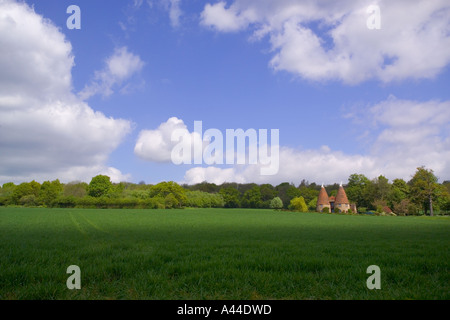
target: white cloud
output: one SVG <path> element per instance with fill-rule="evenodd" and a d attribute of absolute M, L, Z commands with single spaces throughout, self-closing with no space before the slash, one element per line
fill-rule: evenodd
<path fill-rule="evenodd" d="M 95 174 L 107 172 L 112 174 L 114 179 L 127 178 L 115 168 L 110 168 L 105 165 L 108 156 L 119 144 L 123 138 L 130 130 L 130 123 L 125 120 L 109 118 L 100 112 L 96 112 L 73 94 L 71 72 L 73 65 L 72 47 L 61 32 L 48 20 L 37 14 L 26 4 L 8 0 L 2 0 L 0 6 L 0 181 L 28 181 L 32 179 L 43 180 L 49 178 L 58 178 L 64 181 L 71 180 L 89 179 Z M 120 75 L 122 71 L 112 63 L 112 70 Z"/>
<path fill-rule="evenodd" d="M 169 7 L 169 16 L 171 23 L 172 27 L 178 27 L 180 24 L 180 18 L 182 15 L 182 11 L 180 7 L 180 4 L 181 0 L 169 0 L 170 4 Z"/>
<path fill-rule="evenodd" d="M 140 133 L 134 149 L 135 154 L 142 159 L 155 162 L 172 162 L 172 149 L 180 142 L 176 141 L 172 141 L 172 134 L 177 130 L 183 134 L 180 139 L 186 139 L 186 141 L 193 141 L 193 143 L 198 143 L 202 144 L 200 135 L 194 132 L 190 133 L 182 120 L 172 116 L 168 121 L 163 123 L 155 130 L 142 130 Z"/>
<path fill-rule="evenodd" d="M 128 90 L 129 85 L 122 86 L 125 82 L 141 71 L 145 64 L 140 58 L 140 57 L 128 51 L 128 47 L 115 48 L 114 54 L 106 59 L 104 69 L 95 72 L 94 80 L 79 93 L 81 99 L 85 100 L 97 94 L 101 94 L 103 97 L 107 97 L 113 94 L 115 87 L 121 87 L 118 91 L 123 92 Z"/>
<path fill-rule="evenodd" d="M 429 101 L 425 102 L 402 100 L 392 97 L 370 108 L 368 115 L 382 130 L 374 140 L 372 151 L 380 160 L 381 166 L 384 171 L 391 176 L 395 174 L 402 176 L 409 175 L 420 165 L 425 165 L 431 168 L 442 178 L 449 179 L 450 163 L 450 101 Z"/>
<path fill-rule="evenodd" d="M 205 4 L 204 10 L 201 15 L 201 24 L 205 26 L 213 27 L 219 31 L 226 32 L 231 32 L 238 31 L 242 29 L 247 27 L 252 21 L 253 15 L 248 11 L 238 12 L 238 8 L 231 6 L 229 9 L 225 8 L 226 3 L 221 1 L 213 5 L 209 4 Z"/>
<path fill-rule="evenodd" d="M 214 167 L 199 167 L 193 168 L 187 171 L 184 178 L 187 183 L 191 184 L 195 184 L 200 183 L 206 181 L 217 184 L 221 184 L 225 182 L 231 182 L 244 183 L 247 181 L 245 177 L 240 174 L 236 168 L 226 168 L 226 169 Z"/>
<path fill-rule="evenodd" d="M 273 55 L 269 65 L 276 71 L 286 71 L 306 79 L 315 81 L 330 80 L 340 80 L 348 84 L 355 84 L 371 79 L 377 79 L 385 83 L 410 78 L 416 79 L 433 78 L 450 63 L 450 3 L 445 0 L 430 1 L 426 0 L 402 0 L 392 1 L 382 0 L 376 1 L 381 8 L 381 30 L 368 30 L 366 23 L 370 15 L 366 9 L 375 2 L 350 0 L 344 1 L 281 0 L 277 1 L 265 0 L 234 0 L 227 9 L 224 2 L 213 4 L 206 4 L 201 16 L 201 24 L 215 29 L 221 32 L 232 32 L 249 29 L 254 32 L 253 39 L 261 39 L 267 35 L 271 44 Z"/>

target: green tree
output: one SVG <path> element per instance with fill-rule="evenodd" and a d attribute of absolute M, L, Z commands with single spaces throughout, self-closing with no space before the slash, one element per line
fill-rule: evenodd
<path fill-rule="evenodd" d="M 262 205 L 261 193 L 260 188 L 259 186 L 255 186 L 251 189 L 246 191 L 242 197 L 241 203 L 243 207 L 250 208 L 260 208 Z"/>
<path fill-rule="evenodd" d="M 3 184 L 1 191 L 1 195 L 7 197 L 11 196 L 13 192 L 16 187 L 16 185 L 14 183 L 11 182 Z"/>
<path fill-rule="evenodd" d="M 19 204 L 26 207 L 29 207 L 38 205 L 38 202 L 36 196 L 33 194 L 29 194 L 21 197 L 19 201 Z"/>
<path fill-rule="evenodd" d="M 289 200 L 291 200 L 297 197 L 300 197 L 301 195 L 301 194 L 300 190 L 293 185 L 290 185 L 289 188 L 286 189 L 286 194 L 289 198 Z"/>
<path fill-rule="evenodd" d="M 437 188 L 436 193 L 437 196 L 435 200 L 433 200 L 433 209 L 435 214 L 437 210 L 439 213 L 447 212 L 447 205 L 450 200 L 450 195 L 447 190 L 444 184 L 438 184 Z"/>
<path fill-rule="evenodd" d="M 98 175 L 94 177 L 93 177 L 90 182 L 88 188 L 88 193 L 90 196 L 98 198 L 99 197 L 105 196 L 110 192 L 112 188 L 112 184 L 109 177 L 105 175 Z"/>
<path fill-rule="evenodd" d="M 10 182 L 11 183 L 7 183 L 3 184 L 3 185 L 0 192 L 0 205 L 8 205 L 11 201 L 12 203 L 12 195 L 16 186 L 14 183 Z"/>
<path fill-rule="evenodd" d="M 318 197 L 316 197 L 312 199 L 308 202 L 308 209 L 311 211 L 316 211 L 317 205 Z M 305 201 L 306 203 L 306 200 Z"/>
<path fill-rule="evenodd" d="M 188 186 L 189 189 L 193 191 L 200 191 L 210 193 L 216 193 L 219 191 L 219 187 L 215 184 L 213 183 L 209 183 L 205 181 L 205 182 L 200 183 L 192 186 Z"/>
<path fill-rule="evenodd" d="M 120 183 L 114 184 L 113 184 L 109 193 L 109 196 L 112 198 L 118 198 L 123 197 L 124 192 L 126 187 L 125 183 L 121 182 Z"/>
<path fill-rule="evenodd" d="M 171 181 L 167 182 L 162 182 L 155 185 L 150 188 L 149 193 L 149 197 L 153 198 L 158 197 L 165 199 L 169 194 L 172 194 L 178 202 L 177 205 L 180 207 L 184 206 L 187 200 L 186 194 L 186 190 L 181 186 L 175 182 Z"/>
<path fill-rule="evenodd" d="M 66 197 L 82 198 L 86 196 L 89 186 L 88 184 L 84 182 L 75 181 L 64 185 L 63 188 L 63 195 Z"/>
<path fill-rule="evenodd" d="M 433 216 L 433 202 L 438 196 L 440 190 L 437 177 L 434 175 L 433 170 L 429 169 L 429 170 L 423 166 L 418 168 L 417 167 L 417 171 L 409 182 L 411 193 L 412 201 L 423 207 L 426 215 L 428 207 L 430 211 L 430 216 Z"/>
<path fill-rule="evenodd" d="M 22 183 L 16 187 L 15 187 L 13 192 L 11 196 L 12 202 L 15 204 L 20 204 L 20 199 L 23 197 L 30 196 L 30 195 L 34 196 L 34 199 L 38 198 L 41 185 L 37 182 L 33 180 L 34 181 Z M 30 202 L 31 197 L 28 197 L 27 201 Z"/>
<path fill-rule="evenodd" d="M 63 186 L 58 179 L 51 182 L 49 181 L 45 181 L 41 186 L 39 194 L 39 203 L 41 203 L 48 207 L 51 206 L 52 202 L 56 200 L 63 190 Z"/>
<path fill-rule="evenodd" d="M 307 212 L 308 210 L 308 208 L 303 197 L 301 195 L 300 197 L 296 197 L 294 198 L 290 201 L 290 205 L 289 207 L 291 210 L 303 212 Z"/>
<path fill-rule="evenodd" d="M 450 192 L 449 192 L 446 190 L 445 190 L 441 198 L 441 205 L 440 203 L 441 214 L 442 212 L 449 213 L 450 211 Z"/>
<path fill-rule="evenodd" d="M 389 195 L 391 190 L 391 186 L 388 179 L 382 175 L 379 176 L 379 177 L 373 180 L 373 196 L 375 200 L 387 200 L 388 196 Z"/>
<path fill-rule="evenodd" d="M 270 204 L 273 198 L 276 197 L 277 193 L 275 189 L 272 185 L 268 184 L 264 184 L 260 186 L 260 190 L 262 203 L 262 207 L 266 208 L 270 208 Z"/>
<path fill-rule="evenodd" d="M 350 201 L 355 202 L 358 207 L 369 207 L 373 201 L 372 197 L 370 194 L 371 182 L 365 175 L 361 174 L 355 174 L 357 173 L 349 175 L 348 183 L 346 189 L 346 193 Z"/>
<path fill-rule="evenodd" d="M 240 192 L 236 189 L 233 187 L 227 187 L 220 189 L 219 194 L 222 195 L 224 202 L 224 207 L 227 208 L 236 208 L 240 207 Z"/>
<path fill-rule="evenodd" d="M 170 209 L 178 207 L 180 203 L 179 202 L 173 193 L 168 193 L 164 199 L 165 208 L 168 209 Z"/>
<path fill-rule="evenodd" d="M 282 200 L 278 197 L 276 197 L 272 199 L 270 203 L 270 208 L 273 209 L 281 209 L 283 208 L 283 204 Z"/>
<path fill-rule="evenodd" d="M 203 208 L 219 208 L 224 206 L 224 201 L 222 195 L 215 193 L 209 193 L 201 191 L 196 190 L 194 191 L 187 191 L 186 193 L 187 199 L 186 206 L 190 207 Z"/>
<path fill-rule="evenodd" d="M 393 207 L 397 204 L 400 204 L 403 200 L 408 198 L 409 192 L 409 187 L 406 182 L 402 179 L 394 179 L 391 188 L 390 192 L 388 196 L 388 202 L 391 207 Z"/>
<path fill-rule="evenodd" d="M 299 188 L 299 192 L 298 196 L 302 196 L 305 200 L 306 203 L 308 203 L 315 198 L 318 197 L 319 191 L 309 187 L 305 186 L 300 186 Z M 314 208 L 315 210 L 315 207 Z"/>
<path fill-rule="evenodd" d="M 287 182 L 283 182 L 275 187 L 276 194 L 282 201 L 285 207 L 286 208 L 287 208 L 292 198 L 288 195 L 288 190 L 292 188 L 297 189 L 293 185 Z"/>

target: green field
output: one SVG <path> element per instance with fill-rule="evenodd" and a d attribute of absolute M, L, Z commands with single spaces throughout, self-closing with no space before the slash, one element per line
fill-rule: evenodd
<path fill-rule="evenodd" d="M 450 299 L 450 259 L 449 249 L 450 231 L 450 219 L 445 217 L 398 217 L 352 216 L 309 213 L 278 212 L 269 210 L 235 209 L 134 210 L 35 209 L 12 208 L 0 208 L 0 299 L 331 299 Z M 82 290 L 69 290 L 66 286 L 67 275 L 66 270 L 69 265 L 77 265 L 81 268 Z M 370 264 L 381 267 L 381 290 L 370 290 L 366 288 L 367 268 Z"/>

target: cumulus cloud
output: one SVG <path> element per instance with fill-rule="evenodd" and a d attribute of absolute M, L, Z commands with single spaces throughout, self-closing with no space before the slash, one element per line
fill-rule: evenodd
<path fill-rule="evenodd" d="M 184 179 L 189 184 L 197 184 L 206 181 L 210 183 L 221 184 L 225 182 L 229 182 L 246 183 L 247 181 L 245 175 L 240 173 L 236 168 L 227 168 L 225 169 L 211 166 L 209 167 L 198 167 L 190 169 L 186 172 Z"/>
<path fill-rule="evenodd" d="M 379 157 L 382 170 L 391 176 L 396 174 L 403 177 L 409 174 L 419 165 L 425 165 L 433 169 L 439 177 L 449 179 L 450 168 L 450 101 L 428 101 L 424 102 L 398 99 L 393 96 L 386 100 L 370 108 L 369 112 L 366 116 L 370 117 L 381 130 L 374 140 L 372 152 Z"/>
<path fill-rule="evenodd" d="M 27 181 L 31 179 L 38 179 L 58 178 L 64 180 L 86 180 L 99 173 L 111 173 L 116 181 L 128 177 L 116 169 L 105 165 L 108 156 L 119 144 L 123 138 L 130 130 L 130 121 L 110 118 L 99 112 L 95 111 L 72 92 L 72 82 L 71 71 L 74 64 L 71 45 L 60 31 L 48 20 L 37 14 L 28 5 L 10 0 L 1 0 L 0 6 L 0 180 L 5 182 L 10 181 Z M 112 67 L 118 75 L 123 71 L 112 62 Z"/>
<path fill-rule="evenodd" d="M 119 91 L 122 92 L 128 90 L 129 85 L 124 85 L 123 87 L 124 82 L 128 80 L 141 71 L 145 64 L 144 63 L 139 56 L 129 52 L 127 47 L 115 48 L 114 54 L 106 59 L 104 69 L 95 72 L 94 80 L 79 93 L 81 99 L 85 100 L 97 94 L 107 97 L 113 94 L 115 87 L 119 87 Z"/>
<path fill-rule="evenodd" d="M 218 31 L 227 32 L 235 32 L 247 27 L 250 23 L 256 20 L 254 15 L 251 10 L 245 10 L 241 12 L 240 11 L 237 6 L 232 6 L 228 8 L 225 8 L 226 4 L 225 2 L 219 2 L 213 5 L 209 4 L 205 4 L 204 10 L 201 14 L 201 25 L 212 27 Z"/>
<path fill-rule="evenodd" d="M 135 154 L 142 159 L 154 162 L 172 162 L 172 151 L 176 145 L 178 145 L 181 140 L 187 141 L 193 145 L 196 143 L 200 145 L 203 145 L 202 139 L 197 132 L 190 133 L 183 120 L 173 117 L 161 124 L 156 130 L 142 130 L 140 133 L 134 149 Z M 179 140 L 171 138 L 174 132 L 178 132 Z"/>
<path fill-rule="evenodd" d="M 201 24 L 215 29 L 220 32 L 233 32 L 241 30 L 253 30 L 253 39 L 261 39 L 268 36 L 273 54 L 269 64 L 275 71 L 286 71 L 306 79 L 315 81 L 330 80 L 340 80 L 347 84 L 356 84 L 371 79 L 377 79 L 385 83 L 411 78 L 416 79 L 433 78 L 450 63 L 450 3 L 445 0 L 430 1 L 426 0 L 411 1 L 407 0 L 390 1 L 384 0 L 376 1 L 381 11 L 381 30 L 370 30 L 367 26 L 368 15 L 367 8 L 375 2 L 350 0 L 341 1 L 283 0 L 278 1 L 264 0 L 234 0 L 227 9 L 225 2 L 206 4 L 201 15 Z"/>

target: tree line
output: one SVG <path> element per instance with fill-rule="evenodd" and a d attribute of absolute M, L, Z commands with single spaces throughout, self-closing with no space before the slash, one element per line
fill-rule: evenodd
<path fill-rule="evenodd" d="M 274 186 L 270 184 L 240 183 L 226 183 L 219 185 L 206 182 L 193 185 L 180 185 L 172 181 L 152 185 L 141 182 L 137 184 L 128 182 L 112 183 L 108 176 L 98 175 L 88 183 L 76 181 L 64 184 L 57 180 L 40 183 L 33 181 L 19 184 L 5 183 L 0 188 L 0 206 L 13 206 L 61 208 L 123 208 L 162 209 L 192 207 L 197 208 L 261 208 L 282 209 L 306 212 L 315 211 L 318 197 L 321 186 L 304 180 L 298 185 L 287 182 Z M 360 214 L 369 211 L 383 212 L 389 210 L 401 215 L 433 214 L 438 213 L 444 214 L 450 212 L 450 181 L 439 183 L 432 170 L 420 166 L 410 180 L 395 179 L 391 182 L 382 175 L 371 180 L 362 174 L 352 174 L 344 186 L 350 202 L 356 204 Z M 336 195 L 339 185 L 335 184 L 324 186 L 330 196 Z"/>

